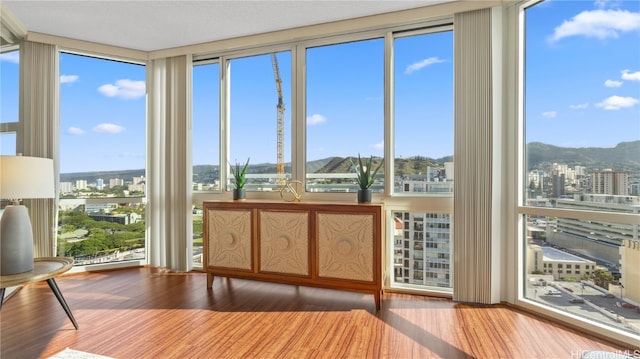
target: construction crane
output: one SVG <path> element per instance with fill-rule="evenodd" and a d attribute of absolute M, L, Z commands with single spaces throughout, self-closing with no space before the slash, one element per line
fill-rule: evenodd
<path fill-rule="evenodd" d="M 276 172 L 279 176 L 284 174 L 284 116 L 285 108 L 283 100 L 281 82 L 276 54 L 272 52 L 272 62 L 277 91 L 278 101 L 276 108 L 277 108 L 277 153 Z M 280 176 L 277 180 L 278 183 L 284 183 L 284 178 Z"/>

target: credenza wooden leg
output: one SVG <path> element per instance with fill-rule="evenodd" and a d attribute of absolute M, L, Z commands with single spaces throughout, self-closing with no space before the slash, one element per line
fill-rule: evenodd
<path fill-rule="evenodd" d="M 207 288 L 212 288 L 213 281 L 214 279 L 214 275 L 211 273 L 207 273 Z"/>

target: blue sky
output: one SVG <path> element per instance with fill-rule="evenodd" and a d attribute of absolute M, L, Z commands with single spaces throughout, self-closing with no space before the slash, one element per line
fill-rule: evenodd
<path fill-rule="evenodd" d="M 526 142 L 538 141 L 565 147 L 611 147 L 620 142 L 640 140 L 640 1 L 552 1 L 535 6 L 527 11 L 526 58 Z"/>
<path fill-rule="evenodd" d="M 144 168 L 145 160 L 145 66 L 108 61 L 70 54 L 62 54 L 60 58 L 61 94 L 61 137 L 60 141 L 62 173 L 70 172 L 118 169 L 133 169 Z"/>
<path fill-rule="evenodd" d="M 640 140 L 640 1 L 549 1 L 527 10 L 526 99 L 526 140 L 570 147 L 611 147 L 620 142 Z M 60 58 L 61 92 L 61 169 L 63 173 L 87 171 L 143 168 L 145 148 L 145 67 L 64 54 Z M 349 44 L 315 48 L 308 50 L 306 123 L 309 160 L 334 156 L 383 155 L 383 74 L 382 41 L 378 39 Z M 437 158 L 453 153 L 452 69 L 453 65 L 452 33 L 445 33 L 396 40 L 395 66 L 396 106 L 396 156 L 403 157 L 419 155 Z M 276 90 L 270 55 L 264 55 L 232 61 L 231 139 L 230 160 L 243 162 L 249 156 L 252 163 L 276 162 Z M 217 68 L 215 64 L 194 69 L 194 164 L 217 163 L 219 142 L 217 130 L 218 106 Z M 17 120 L 17 56 L 2 56 L 0 62 L 1 122 Z M 290 162 L 291 86 L 291 56 L 289 52 L 278 53 L 285 103 L 285 161 Z M 2 136 L 1 153 L 11 153 L 12 141 Z"/>

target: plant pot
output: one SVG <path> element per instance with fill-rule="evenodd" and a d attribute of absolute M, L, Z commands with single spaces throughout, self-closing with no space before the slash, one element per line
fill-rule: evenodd
<path fill-rule="evenodd" d="M 233 199 L 236 200 L 241 200 L 245 199 L 246 195 L 245 188 L 234 188 L 233 191 Z"/>
<path fill-rule="evenodd" d="M 371 189 L 359 189 L 357 195 L 358 204 L 359 203 L 371 203 L 372 193 Z"/>

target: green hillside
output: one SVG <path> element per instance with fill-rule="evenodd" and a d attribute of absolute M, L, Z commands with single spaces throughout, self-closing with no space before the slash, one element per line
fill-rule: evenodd
<path fill-rule="evenodd" d="M 640 172 L 640 141 L 618 143 L 615 147 L 607 148 L 596 147 L 578 148 L 567 148 L 535 142 L 527 144 L 527 160 L 528 170 L 539 169 L 547 169 L 554 163 L 567 164 L 570 168 L 578 165 L 586 167 L 593 171 L 608 168 L 618 171 Z M 404 176 L 416 174 L 424 174 L 428 166 L 435 167 L 442 167 L 445 162 L 453 162 L 453 156 L 448 156 L 436 159 L 420 156 L 405 158 L 396 158 L 395 163 L 395 171 L 397 176 Z M 101 177 L 107 184 L 109 179 L 118 178 L 129 180 L 133 177 L 145 176 L 145 170 L 134 170 L 110 171 L 61 174 L 61 181 L 86 180 L 90 183 Z M 307 172 L 312 173 L 345 173 L 350 171 L 351 162 L 348 157 L 329 157 L 324 159 L 307 162 Z M 193 165 L 194 182 L 210 183 L 219 178 L 219 167 L 212 165 Z M 248 174 L 276 173 L 275 163 L 249 164 Z M 286 163 L 285 171 L 290 172 L 290 163 Z M 374 158 L 374 164 L 378 164 L 382 158 Z M 357 157 L 352 157 L 353 162 L 357 162 Z"/>
<path fill-rule="evenodd" d="M 529 143 L 527 147 L 528 170 L 548 168 L 548 166 L 554 163 L 558 163 L 565 164 L 571 167 L 578 165 L 587 167 L 591 170 L 601 170 L 606 168 L 610 168 L 617 171 L 628 171 L 635 172 L 640 171 L 640 141 L 635 141 L 631 142 L 623 142 L 611 148 L 592 147 L 582 148 L 567 148 L 550 145 L 537 142 Z"/>

